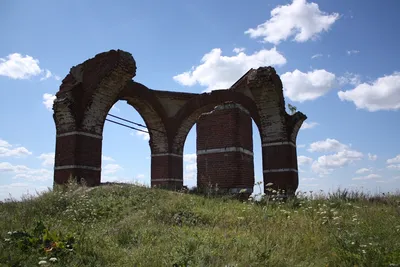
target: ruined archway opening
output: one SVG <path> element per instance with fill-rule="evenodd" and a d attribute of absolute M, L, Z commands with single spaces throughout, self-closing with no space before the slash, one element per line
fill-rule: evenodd
<path fill-rule="evenodd" d="M 139 112 L 125 101 L 120 101 L 114 104 L 107 115 L 103 130 L 102 155 L 101 183 L 132 183 L 139 184 L 150 187 L 150 168 L 151 150 L 149 144 L 150 137 L 147 128 L 139 125 L 147 126 Z"/>
<path fill-rule="evenodd" d="M 234 193 L 242 192 L 249 195 L 252 193 L 263 194 L 263 186 L 255 183 L 263 180 L 262 171 L 262 157 L 260 133 L 258 127 L 247 110 L 239 104 L 232 102 L 225 102 L 216 106 L 214 105 L 208 108 L 208 112 L 204 111 L 197 117 L 195 123 L 188 133 L 184 145 L 184 152 L 183 156 L 184 162 L 183 170 L 184 174 L 184 185 L 190 188 L 196 187 L 199 190 L 217 188 L 219 192 Z"/>

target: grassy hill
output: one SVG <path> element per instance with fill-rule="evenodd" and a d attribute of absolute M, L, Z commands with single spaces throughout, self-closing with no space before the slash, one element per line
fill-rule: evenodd
<path fill-rule="evenodd" d="M 317 197 L 301 196 L 283 203 L 276 200 L 242 201 L 221 197 L 202 196 L 147 188 L 134 185 L 107 185 L 94 188 L 88 188 L 71 185 L 65 188 L 58 188 L 35 197 L 27 197 L 21 202 L 9 200 L 0 204 L 0 266 L 84 266 L 306 266 L 400 266 L 400 195 L 369 197 L 358 193 L 338 192 L 328 197 Z"/>

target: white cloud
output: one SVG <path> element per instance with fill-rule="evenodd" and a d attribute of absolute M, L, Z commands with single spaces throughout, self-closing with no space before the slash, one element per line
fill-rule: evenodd
<path fill-rule="evenodd" d="M 311 72 L 304 73 L 296 69 L 292 72 L 287 72 L 280 76 L 283 83 L 284 88 L 284 93 L 286 97 L 293 101 L 303 102 L 309 100 L 314 100 L 324 95 L 330 91 L 336 84 L 336 79 L 335 74 L 329 72 L 323 69 L 310 71 Z"/>
<path fill-rule="evenodd" d="M 246 31 L 245 34 L 249 34 L 251 38 L 257 38 L 262 37 L 264 41 L 269 43 L 278 44 L 283 41 L 294 35 L 294 41 L 299 42 L 304 42 L 311 39 L 315 39 L 324 31 L 328 31 L 334 23 L 339 17 L 339 13 L 333 13 L 329 14 L 320 10 L 318 4 L 311 2 L 310 4 L 305 0 L 293 0 L 292 4 L 277 6 L 270 12 L 271 18 L 262 24 L 258 25 L 255 29 L 251 28 Z"/>
<path fill-rule="evenodd" d="M 299 156 L 297 157 L 299 166 L 304 165 L 311 164 L 313 160 L 312 158 L 305 156 Z"/>
<path fill-rule="evenodd" d="M 323 54 L 316 54 L 312 56 L 311 59 L 315 59 L 323 56 Z"/>
<path fill-rule="evenodd" d="M 48 167 L 54 166 L 55 153 L 42 153 L 38 158 L 42 160 L 43 160 L 42 165 Z"/>
<path fill-rule="evenodd" d="M 191 180 L 192 180 L 196 179 L 197 175 L 197 157 L 196 153 L 191 153 L 193 154 L 184 154 L 183 158 L 184 162 L 184 179 Z"/>
<path fill-rule="evenodd" d="M 43 94 L 43 102 L 42 102 L 46 108 L 47 109 L 50 111 L 52 111 L 53 103 L 56 98 L 56 96 L 48 93 L 44 93 L 46 94 Z"/>
<path fill-rule="evenodd" d="M 49 190 L 48 189 L 48 187 L 44 186 L 37 186 L 36 184 L 26 183 L 10 183 L 12 184 L 0 185 L 0 200 L 4 200 L 10 198 L 10 197 L 17 200 L 21 200 L 21 196 L 29 194 L 30 195 L 36 195 L 36 193 L 38 193 Z"/>
<path fill-rule="evenodd" d="M 309 152 L 338 152 L 330 155 L 325 155 L 318 157 L 318 159 L 313 162 L 311 168 L 313 172 L 317 173 L 321 176 L 329 174 L 335 169 L 343 167 L 352 163 L 357 160 L 361 160 L 363 157 L 363 153 L 353 150 L 351 150 L 349 146 L 345 145 L 334 139 L 327 138 L 326 140 L 315 142 L 310 145 Z"/>
<path fill-rule="evenodd" d="M 378 156 L 370 153 L 368 153 L 368 154 L 368 159 L 372 161 L 378 160 L 377 159 Z"/>
<path fill-rule="evenodd" d="M 356 172 L 356 174 L 360 174 L 368 172 L 371 172 L 372 171 L 371 168 L 360 168 L 362 169 L 358 169 Z"/>
<path fill-rule="evenodd" d="M 39 66 L 39 60 L 27 55 L 25 57 L 18 53 L 14 53 L 7 56 L 6 59 L 0 57 L 0 76 L 5 76 L 14 79 L 28 79 L 34 76 L 39 75 L 42 71 Z"/>
<path fill-rule="evenodd" d="M 387 160 L 386 163 L 388 164 L 387 168 L 389 169 L 396 170 L 400 170 L 400 154 L 395 157 Z"/>
<path fill-rule="evenodd" d="M 232 56 L 222 56 L 222 49 L 216 48 L 203 56 L 201 60 L 201 64 L 197 66 L 193 66 L 191 70 L 184 72 L 173 77 L 175 81 L 185 86 L 192 86 L 198 83 L 202 86 L 206 86 L 208 91 L 219 89 L 227 89 L 250 69 L 262 66 L 268 66 L 275 65 L 280 66 L 286 64 L 286 58 L 274 48 L 261 50 L 249 55 L 242 52 Z"/>
<path fill-rule="evenodd" d="M 338 77 L 338 84 L 343 86 L 349 84 L 353 86 L 358 86 L 361 82 L 361 76 L 358 74 L 353 73 L 349 72 L 347 72 L 342 76 Z"/>
<path fill-rule="evenodd" d="M 8 77 L 12 79 L 26 79 L 43 74 L 43 77 L 40 78 L 40 81 L 46 80 L 52 77 L 57 80 L 60 80 L 60 77 L 51 73 L 51 71 L 47 69 L 41 69 L 39 65 L 39 60 L 32 57 L 28 55 L 24 56 L 18 53 L 14 53 L 9 55 L 5 58 L 0 58 L 0 76 L 4 76 Z"/>
<path fill-rule="evenodd" d="M 313 128 L 318 125 L 320 125 L 316 122 L 312 122 L 308 123 L 307 122 L 303 122 L 302 127 L 301 125 L 301 129 L 309 129 Z"/>
<path fill-rule="evenodd" d="M 139 131 L 136 131 L 136 135 L 140 137 L 144 140 L 146 141 L 150 140 L 150 137 L 148 133 Z"/>
<path fill-rule="evenodd" d="M 399 153 L 396 157 L 389 159 L 386 161 L 388 165 L 389 164 L 400 163 L 400 155 Z"/>
<path fill-rule="evenodd" d="M 296 146 L 298 147 L 296 148 L 303 148 L 307 146 L 304 144 L 300 144 Z"/>
<path fill-rule="evenodd" d="M 364 83 L 357 85 L 354 89 L 345 91 L 339 91 L 338 94 L 339 98 L 343 101 L 352 101 L 358 109 L 365 109 L 372 112 L 382 110 L 400 110 L 400 72 L 394 72 L 393 74 L 381 77 L 377 79 L 371 83 Z"/>
<path fill-rule="evenodd" d="M 310 149 L 309 147 L 308 151 L 313 152 L 337 152 L 342 151 L 348 148 L 348 146 L 339 142 L 338 140 L 334 139 L 327 138 L 326 140 L 318 141 L 311 144 L 310 145 Z"/>
<path fill-rule="evenodd" d="M 366 176 L 356 177 L 352 178 L 352 180 L 370 180 L 374 179 L 381 178 L 381 176 L 376 174 L 370 174 Z"/>
<path fill-rule="evenodd" d="M 116 161 L 111 157 L 102 155 L 102 160 L 105 161 Z"/>
<path fill-rule="evenodd" d="M 116 164 L 109 164 L 105 165 L 102 169 L 102 173 L 106 175 L 111 174 L 113 174 L 122 169 L 122 167 L 120 165 Z"/>
<path fill-rule="evenodd" d="M 396 170 L 400 170 L 400 164 L 390 164 L 392 165 L 388 165 L 387 168 L 389 169 Z"/>
<path fill-rule="evenodd" d="M 33 169 L 28 167 L 24 165 L 14 165 L 8 162 L 1 162 L 0 165 L 0 173 L 3 172 L 10 172 L 15 174 L 16 175 L 12 178 L 15 179 L 21 179 L 33 181 L 44 181 L 51 180 L 53 175 L 53 172 L 46 169 Z"/>
<path fill-rule="evenodd" d="M 245 48 L 241 47 L 243 48 L 234 48 L 233 51 L 235 53 L 240 53 L 245 51 Z"/>
<path fill-rule="evenodd" d="M 357 50 L 348 50 L 346 51 L 347 55 L 357 54 L 361 51 Z"/>
<path fill-rule="evenodd" d="M 18 158 L 33 154 L 29 150 L 24 147 L 14 147 L 6 141 L 1 139 L 0 140 L 0 157 L 14 157 Z"/>

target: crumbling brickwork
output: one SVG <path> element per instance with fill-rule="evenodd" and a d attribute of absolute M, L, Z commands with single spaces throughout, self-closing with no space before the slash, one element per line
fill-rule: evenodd
<path fill-rule="evenodd" d="M 217 187 L 221 190 L 227 192 L 243 192 L 252 193 L 254 184 L 254 166 L 253 153 L 252 130 L 252 120 L 247 110 L 237 104 L 228 102 L 218 106 L 211 112 L 202 114 L 198 120 L 196 125 L 197 135 L 196 141 L 197 151 L 197 188 Z"/>
<path fill-rule="evenodd" d="M 297 134 L 306 116 L 300 112 L 290 115 L 286 113 L 281 80 L 272 67 L 261 67 L 257 69 L 251 69 L 230 88 L 202 94 L 195 94 L 154 90 L 132 80 L 136 73 L 136 64 L 131 54 L 120 50 L 112 50 L 100 54 L 72 68 L 63 81 L 53 106 L 57 136 L 56 137 L 54 180 L 56 184 L 64 184 L 70 175 L 91 186 L 99 185 L 101 181 L 101 163 L 102 135 L 105 119 L 112 106 L 119 100 L 124 100 L 138 111 L 148 128 L 150 139 L 149 143 L 151 150 L 151 185 L 174 189 L 183 187 L 183 149 L 187 134 L 202 114 L 212 111 L 215 107 L 227 102 L 234 102 L 247 111 L 248 119 L 253 119 L 259 130 L 262 142 L 264 184 L 272 182 L 275 188 L 285 189 L 290 194 L 294 193 L 298 186 L 296 143 Z M 241 140 L 239 144 L 245 147 L 252 141 L 241 139 L 240 131 L 236 136 L 232 135 L 232 140 Z M 232 187 L 247 184 L 235 179 L 232 183 Z M 240 153 L 236 153 L 228 162 L 234 162 Z M 215 159 L 215 163 L 222 164 L 222 160 Z M 239 129 L 246 129 L 241 123 Z"/>

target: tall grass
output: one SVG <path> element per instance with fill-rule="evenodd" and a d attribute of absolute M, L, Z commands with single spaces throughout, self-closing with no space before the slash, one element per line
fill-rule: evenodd
<path fill-rule="evenodd" d="M 358 192 L 343 190 L 327 195 L 308 193 L 283 201 L 277 196 L 260 196 L 254 200 L 241 201 L 227 197 L 213 197 L 209 192 L 206 196 L 148 188 L 136 185 L 109 185 L 91 188 L 71 184 L 65 187 L 59 187 L 34 197 L 25 197 L 22 201 L 8 200 L 0 204 L 0 265 L 5 266 L 43 266 L 307 266 L 400 266 L 400 194 L 371 196 Z"/>

